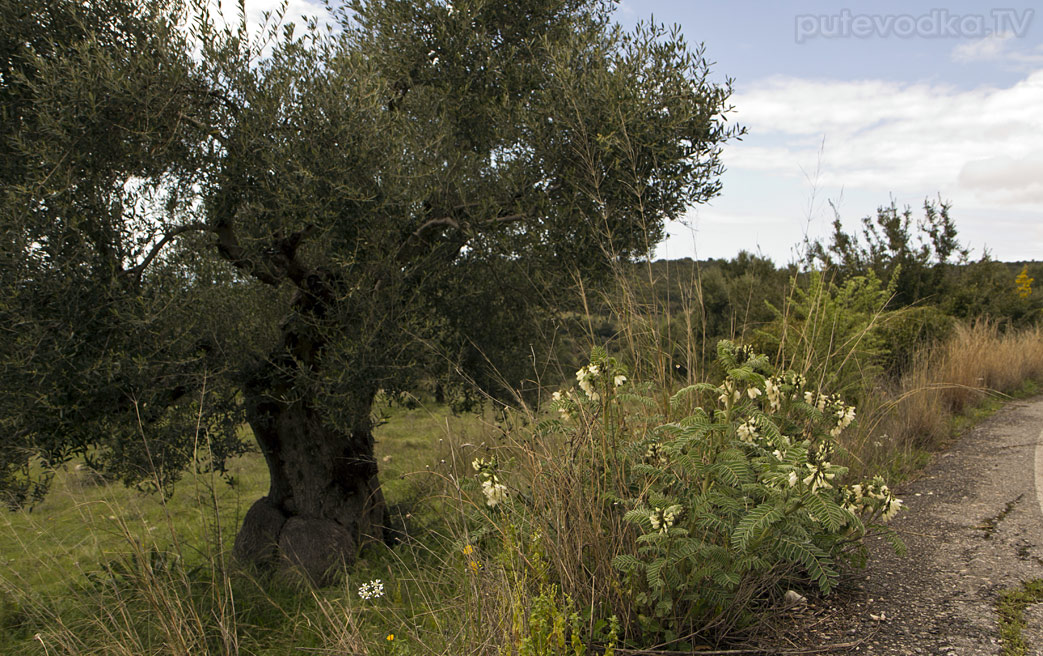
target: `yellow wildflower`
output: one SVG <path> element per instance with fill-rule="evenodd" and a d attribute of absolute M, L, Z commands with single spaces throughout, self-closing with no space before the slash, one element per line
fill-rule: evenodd
<path fill-rule="evenodd" d="M 1032 292 L 1032 283 L 1034 282 L 1034 278 L 1028 276 L 1026 264 L 1015 279 L 1016 291 L 1020 298 L 1027 298 Z"/>

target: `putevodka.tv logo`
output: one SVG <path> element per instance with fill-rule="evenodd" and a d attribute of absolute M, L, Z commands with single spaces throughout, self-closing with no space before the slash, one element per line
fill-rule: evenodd
<path fill-rule="evenodd" d="M 1034 9 L 996 8 L 987 14 L 958 14 L 941 7 L 920 15 L 904 14 L 855 14 L 846 8 L 835 14 L 811 15 L 796 15 L 795 20 L 795 40 L 799 44 L 814 38 L 890 38 L 983 38 L 995 34 L 1012 34 L 1017 37 L 1024 36 L 1034 15 Z"/>

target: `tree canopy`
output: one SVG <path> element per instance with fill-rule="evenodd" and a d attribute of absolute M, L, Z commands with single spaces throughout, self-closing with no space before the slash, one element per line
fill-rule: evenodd
<path fill-rule="evenodd" d="M 350 559 L 361 539 L 380 536 L 383 506 L 372 455 L 371 410 L 377 390 L 405 389 L 442 370 L 502 393 L 519 382 L 525 357 L 573 278 L 595 279 L 618 262 L 646 254 L 663 235 L 664 222 L 720 191 L 720 146 L 742 131 L 725 120 L 730 86 L 713 82 L 702 50 L 691 51 L 677 31 L 646 24 L 628 33 L 611 22 L 612 3 L 593 0 L 460 1 L 355 0 L 331 12 L 332 28 L 318 23 L 302 30 L 272 23 L 257 37 L 175 0 L 75 2 L 68 0 L 34 0 L 2 4 L 0 175 L 0 309 L 2 374 L 0 484 L 11 504 L 26 503 L 46 491 L 47 468 L 79 455 L 127 482 L 166 486 L 201 453 L 214 468 L 246 447 L 239 427 L 248 422 L 272 472 L 271 491 L 248 512 L 236 548 L 242 557 L 262 564 L 286 557 L 318 581 L 337 560 Z"/>

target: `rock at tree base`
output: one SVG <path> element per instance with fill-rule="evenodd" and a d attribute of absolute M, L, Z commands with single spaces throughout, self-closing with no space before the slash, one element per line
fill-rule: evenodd
<path fill-rule="evenodd" d="M 355 560 L 355 542 L 350 533 L 338 523 L 332 520 L 297 517 L 288 519 L 282 529 L 279 539 L 278 547 L 288 567 L 301 573 L 314 585 L 322 587 L 332 583 L 338 569 Z"/>
<path fill-rule="evenodd" d="M 276 562 L 279 554 L 279 536 L 287 520 L 286 516 L 269 502 L 268 497 L 262 497 L 251 506 L 244 518 L 243 524 L 235 540 L 234 547 L 235 554 L 242 562 L 260 565 L 269 565 Z"/>

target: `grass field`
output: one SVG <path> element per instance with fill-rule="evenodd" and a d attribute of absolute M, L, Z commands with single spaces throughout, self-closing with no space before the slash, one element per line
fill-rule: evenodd
<path fill-rule="evenodd" d="M 547 632 L 579 617 L 555 588 L 527 589 L 517 563 L 503 558 L 512 552 L 537 561 L 521 567 L 544 567 L 524 536 L 488 520 L 490 511 L 481 504 L 470 463 L 474 458 L 498 455 L 539 458 L 497 414 L 455 416 L 444 406 L 430 404 L 411 409 L 378 405 L 377 456 L 386 497 L 395 522 L 423 538 L 395 546 L 374 546 L 353 568 L 343 585 L 316 591 L 238 571 L 228 557 L 242 515 L 267 489 L 267 473 L 260 453 L 249 453 L 229 463 L 229 482 L 209 473 L 188 473 L 168 498 L 102 482 L 74 462 L 56 472 L 52 494 L 31 509 L 0 513 L 0 654 L 268 654 L 311 653 L 348 654 L 424 654 L 499 653 L 506 636 L 522 645 L 535 613 Z M 1038 329 L 1003 334 L 986 323 L 961 328 L 881 396 L 860 409 L 860 425 L 847 444 L 853 463 L 868 471 L 888 471 L 893 480 L 909 475 L 954 434 L 998 408 L 1004 398 L 1034 393 L 1043 374 L 1043 337 Z M 378 603 L 359 599 L 358 585 L 379 578 L 388 592 Z M 595 534 L 572 536 L 594 549 Z M 549 554 L 565 554 L 569 545 L 547 545 Z M 490 533 L 472 532 L 484 524 Z"/>
<path fill-rule="evenodd" d="M 83 592 L 121 572 L 130 574 L 139 560 L 154 571 L 176 559 L 189 572 L 199 569 L 214 575 L 213 564 L 227 555 L 242 517 L 253 501 L 267 493 L 268 479 L 263 457 L 256 451 L 230 461 L 226 479 L 210 473 L 187 473 L 168 498 L 105 482 L 75 461 L 55 472 L 51 493 L 35 507 L 0 514 L 0 653 L 50 653 L 37 638 L 41 622 L 70 623 L 69 632 L 77 633 L 76 618 L 85 612 Z M 477 415 L 452 415 L 445 406 L 431 405 L 408 410 L 398 406 L 381 408 L 382 423 L 376 430 L 378 459 L 386 498 L 393 509 L 418 506 L 426 492 L 438 488 L 434 483 L 465 467 L 461 450 L 482 451 L 497 433 L 493 425 Z M 306 605 L 319 614 L 330 599 L 352 599 L 353 590 L 324 591 L 325 601 L 265 585 L 267 589 L 249 591 L 245 594 L 270 606 L 279 621 L 271 622 L 270 631 L 254 631 L 255 637 L 277 653 L 302 640 L 297 615 Z M 58 652 L 91 654 L 67 643 Z M 245 653 L 264 653 L 257 644 Z"/>

